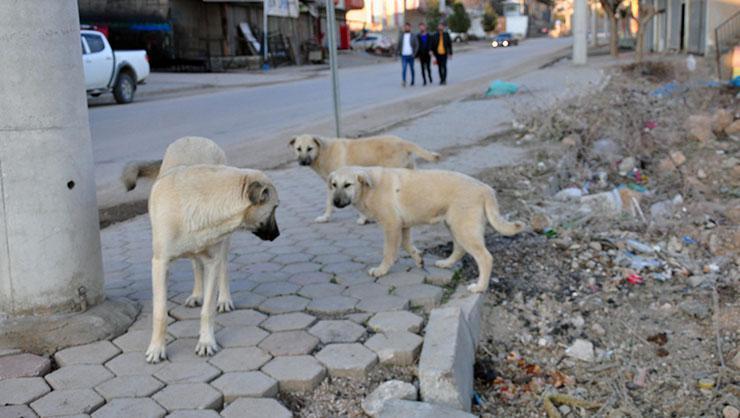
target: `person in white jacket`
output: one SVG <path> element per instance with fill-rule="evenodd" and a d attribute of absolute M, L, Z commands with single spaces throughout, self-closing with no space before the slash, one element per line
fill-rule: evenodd
<path fill-rule="evenodd" d="M 418 51 L 418 39 L 416 35 L 411 32 L 411 25 L 408 23 L 404 23 L 403 32 L 399 32 L 398 44 L 398 54 L 400 55 L 402 63 L 402 84 L 405 88 L 407 78 L 406 76 L 407 70 L 410 66 L 411 77 L 411 81 L 410 85 L 413 86 L 415 81 L 414 61 Z"/>

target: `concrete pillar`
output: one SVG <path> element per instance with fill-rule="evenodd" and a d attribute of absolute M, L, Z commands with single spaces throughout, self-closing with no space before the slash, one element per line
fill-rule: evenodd
<path fill-rule="evenodd" d="M 593 46 L 597 46 L 597 13 L 598 11 L 596 1 L 593 1 L 590 6 L 590 34 L 591 32 L 590 45 Z"/>
<path fill-rule="evenodd" d="M 34 314 L 41 315 L 83 309 L 103 300 L 103 279 L 98 218 L 93 171 L 93 160 L 82 66 L 77 0 L 1 0 L 0 5 L 0 41 L 3 53 L 0 62 L 0 235 L 0 313 L 16 315 Z"/>
<path fill-rule="evenodd" d="M 575 0 L 574 3 L 573 26 L 574 42 L 573 47 L 573 64 L 580 65 L 586 64 L 587 58 L 587 23 L 588 15 L 587 0 Z"/>

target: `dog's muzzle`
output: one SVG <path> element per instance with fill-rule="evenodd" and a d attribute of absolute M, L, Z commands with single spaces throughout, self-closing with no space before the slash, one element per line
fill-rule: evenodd
<path fill-rule="evenodd" d="M 274 241 L 280 234 L 279 229 L 274 216 L 271 216 L 269 220 L 263 224 L 260 225 L 257 229 L 253 231 L 253 234 L 263 240 Z"/>
<path fill-rule="evenodd" d="M 307 166 L 311 164 L 312 163 L 312 159 L 309 157 L 305 157 L 307 158 L 300 158 L 299 161 L 299 165 L 303 166 Z"/>
<path fill-rule="evenodd" d="M 339 208 L 343 208 L 351 204 L 350 199 L 338 197 L 334 197 L 333 199 L 333 203 L 335 207 Z"/>

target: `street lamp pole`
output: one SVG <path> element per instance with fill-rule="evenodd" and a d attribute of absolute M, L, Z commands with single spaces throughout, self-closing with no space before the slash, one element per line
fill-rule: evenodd
<path fill-rule="evenodd" d="M 336 30 L 336 24 L 334 4 L 334 0 L 326 0 L 327 18 L 328 43 L 332 85 L 334 118 L 335 122 L 335 133 L 336 137 L 341 137 L 340 116 L 340 106 L 339 83 L 337 69 L 337 53 Z"/>
<path fill-rule="evenodd" d="M 587 37 L 588 13 L 586 0 L 574 0 L 573 31 L 574 35 L 573 52 L 573 64 L 580 65 L 586 64 L 587 58 Z"/>
<path fill-rule="evenodd" d="M 269 69 L 268 52 L 268 4 L 269 0 L 264 0 L 263 5 L 263 66 L 263 70 L 267 71 Z"/>

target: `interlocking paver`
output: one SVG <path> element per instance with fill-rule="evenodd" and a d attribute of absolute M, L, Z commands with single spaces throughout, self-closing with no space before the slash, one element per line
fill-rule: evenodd
<path fill-rule="evenodd" d="M 164 417 L 166 411 L 153 400 L 146 398 L 134 398 L 128 399 L 122 398 L 120 399 L 115 399 L 103 406 L 92 414 L 92 418 L 118 418 L 125 417 L 148 418 L 159 418 Z"/>
<path fill-rule="evenodd" d="M 359 310 L 367 312 L 378 312 L 408 309 L 409 303 L 408 299 L 393 295 L 386 295 L 377 297 L 364 299 L 358 303 L 357 308 Z"/>
<path fill-rule="evenodd" d="M 385 276 L 381 277 L 377 280 L 378 283 L 393 286 L 397 288 L 403 286 L 408 286 L 423 283 L 425 278 L 423 271 L 417 270 L 411 270 L 413 271 L 392 272 Z"/>
<path fill-rule="evenodd" d="M 316 284 L 311 284 L 303 286 L 298 293 L 301 297 L 302 296 L 309 298 L 318 298 L 337 295 L 341 294 L 345 287 L 341 285 L 329 283 L 318 283 Z"/>
<path fill-rule="evenodd" d="M 240 291 L 232 293 L 232 299 L 234 306 L 238 309 L 253 309 L 258 307 L 266 298 L 266 297 L 259 295 L 253 293 L 248 291 Z"/>
<path fill-rule="evenodd" d="M 349 261 L 334 263 L 324 265 L 321 270 L 325 272 L 332 273 L 339 275 L 345 273 L 361 271 L 361 270 L 366 269 L 366 265 L 355 262 Z"/>
<path fill-rule="evenodd" d="M 364 299 L 381 296 L 389 295 L 392 290 L 390 286 L 372 282 L 366 282 L 360 284 L 348 287 L 345 291 L 344 294 L 360 299 Z"/>
<path fill-rule="evenodd" d="M 329 296 L 312 300 L 306 309 L 310 312 L 320 314 L 334 315 L 346 313 L 352 311 L 358 302 L 358 299 L 346 296 L 335 295 L 337 296 Z"/>
<path fill-rule="evenodd" d="M 223 395 L 215 389 L 209 385 L 204 383 L 189 383 L 170 385 L 153 395 L 153 399 L 166 409 L 170 411 L 185 409 L 217 409 L 221 407 L 223 403 Z"/>
<path fill-rule="evenodd" d="M 249 309 L 245 310 L 240 309 L 231 312 L 220 314 L 216 316 L 216 322 L 224 326 L 257 326 L 267 318 L 267 316 L 254 310 Z"/>
<path fill-rule="evenodd" d="M 195 362 L 202 361 L 202 357 L 197 356 L 195 353 L 195 349 L 198 339 L 196 338 L 180 338 L 167 345 L 167 356 L 168 360 L 174 363 L 187 362 Z"/>
<path fill-rule="evenodd" d="M 288 295 L 286 296 L 279 296 L 270 298 L 261 303 L 258 309 L 269 314 L 276 314 L 303 311 L 309 303 L 309 299 L 293 295 Z"/>
<path fill-rule="evenodd" d="M 321 342 L 325 344 L 332 343 L 344 343 L 355 342 L 361 338 L 365 333 L 365 328 L 349 320 L 322 320 L 310 328 L 308 332 L 313 335 L 319 338 Z"/>
<path fill-rule="evenodd" d="M 348 286 L 352 286 L 364 283 L 373 282 L 376 280 L 367 274 L 367 272 L 363 270 L 358 270 L 360 271 L 355 271 L 338 274 L 335 279 L 337 283 Z"/>
<path fill-rule="evenodd" d="M 310 272 L 308 273 L 300 273 L 292 275 L 289 280 L 292 284 L 293 283 L 300 285 L 305 285 L 325 283 L 329 283 L 332 277 L 332 275 L 328 273 L 320 272 Z"/>
<path fill-rule="evenodd" d="M 0 406 L 0 417 L 5 418 L 35 418 L 39 416 L 29 407 L 25 405 L 12 405 L 10 406 Z"/>
<path fill-rule="evenodd" d="M 264 364 L 270 360 L 272 356 L 263 350 L 257 347 L 239 347 L 237 348 L 226 348 L 217 353 L 209 362 L 220 369 L 224 372 L 247 371 L 257 370 Z"/>
<path fill-rule="evenodd" d="M 262 341 L 258 346 L 267 351 L 274 356 L 286 356 L 308 354 L 315 348 L 319 341 L 316 337 L 302 330 L 286 331 L 273 333 Z"/>
<path fill-rule="evenodd" d="M 261 326 L 269 331 L 274 332 L 296 330 L 305 329 L 316 321 L 316 317 L 300 312 L 284 314 L 270 316 L 267 320 L 262 323 Z"/>
<path fill-rule="evenodd" d="M 201 307 L 188 307 L 184 305 L 179 305 L 169 311 L 169 315 L 178 320 L 194 320 L 200 319 Z"/>
<path fill-rule="evenodd" d="M 423 318 L 408 311 L 391 311 L 389 312 L 380 312 L 375 314 L 368 322 L 368 327 L 375 332 L 406 331 L 415 333 L 419 332 L 423 323 Z"/>
<path fill-rule="evenodd" d="M 386 333 L 377 333 L 364 344 L 377 354 L 381 364 L 402 365 L 413 365 L 420 351 L 423 340 L 420 336 L 406 331 L 391 331 Z"/>
<path fill-rule="evenodd" d="M 258 283 L 262 283 L 280 281 L 285 281 L 290 275 L 284 272 L 278 271 L 272 271 L 270 272 L 256 272 L 258 273 L 251 272 L 247 273 L 250 281 Z"/>
<path fill-rule="evenodd" d="M 137 375 L 132 376 L 122 376 L 111 379 L 95 387 L 95 390 L 108 401 L 115 398 L 125 398 L 148 397 L 162 388 L 164 384 L 151 376 Z"/>
<path fill-rule="evenodd" d="M 358 313 L 354 313 L 345 315 L 345 318 L 354 322 L 361 325 L 364 325 L 372 315 L 372 314 L 365 312 L 362 312 Z"/>
<path fill-rule="evenodd" d="M 278 389 L 278 382 L 274 379 L 261 372 L 256 371 L 252 372 L 237 372 L 227 373 L 212 382 L 211 385 L 222 392 L 224 396 L 224 402 L 228 403 L 240 397 L 273 397 L 277 395 Z"/>
<path fill-rule="evenodd" d="M 209 382 L 221 374 L 221 370 L 214 367 L 203 361 L 199 362 L 170 363 L 155 373 L 154 377 L 168 384 L 185 383 L 205 383 Z"/>
<path fill-rule="evenodd" d="M 166 416 L 166 418 L 217 418 L 222 417 L 216 411 L 212 410 L 179 410 L 171 413 Z"/>
<path fill-rule="evenodd" d="M 326 370 L 322 364 L 317 361 L 314 357 L 306 355 L 300 356 L 290 356 L 278 357 L 272 360 L 263 367 L 262 371 L 278 381 L 280 391 L 285 392 L 302 392 L 309 391 L 316 387 L 324 378 L 326 374 Z"/>
<path fill-rule="evenodd" d="M 101 364 L 109 360 L 122 351 L 109 341 L 100 341 L 94 343 L 72 347 L 61 350 L 54 354 L 54 358 L 58 366 L 62 367 L 77 364 Z"/>
<path fill-rule="evenodd" d="M 130 330 L 112 341 L 112 342 L 124 352 L 143 352 L 147 349 L 151 336 L 151 330 Z M 169 342 L 174 339 L 168 335 L 165 340 Z M 199 321 L 198 326 L 199 328 Z"/>
<path fill-rule="evenodd" d="M 181 320 L 175 322 L 168 326 L 167 331 L 171 334 L 177 338 L 191 338 L 199 336 L 200 328 L 200 320 Z M 147 344 L 143 345 L 143 351 L 145 351 L 148 344 L 147 340 Z M 217 316 L 217 320 L 221 317 Z"/>
<path fill-rule="evenodd" d="M 153 364 L 147 363 L 143 352 L 130 352 L 128 353 L 123 353 L 108 361 L 105 365 L 108 369 L 118 376 L 137 375 L 152 375 L 165 366 L 165 363 L 161 363 Z M 194 345 L 191 345 L 191 351 L 194 351 Z"/>
<path fill-rule="evenodd" d="M 318 271 L 322 268 L 322 265 L 317 263 L 311 262 L 303 262 L 299 263 L 289 264 L 283 267 L 280 271 L 290 274 L 301 273 L 305 273 L 309 272 Z"/>
<path fill-rule="evenodd" d="M 378 358 L 375 353 L 362 345 L 357 343 L 350 344 L 334 344 L 328 345 L 315 355 L 318 360 L 326 366 L 330 375 L 335 377 L 362 378 L 366 376 L 367 371 L 378 362 Z"/>
<path fill-rule="evenodd" d="M 291 253 L 287 254 L 280 255 L 275 257 L 272 261 L 282 264 L 287 264 L 305 262 L 311 260 L 312 256 L 311 254 L 301 253 Z"/>
<path fill-rule="evenodd" d="M 292 413 L 277 401 L 273 399 L 257 398 L 243 398 L 235 401 L 221 412 L 224 418 L 289 418 L 293 417 Z"/>
<path fill-rule="evenodd" d="M 395 289 L 394 294 L 398 296 L 408 298 L 411 307 L 420 307 L 427 312 L 439 305 L 444 293 L 441 287 L 427 284 L 416 284 L 418 285 L 403 286 Z"/>
<path fill-rule="evenodd" d="M 254 326 L 234 327 L 230 326 L 222 329 L 215 335 L 220 346 L 228 348 L 233 347 L 241 347 L 256 346 L 270 334 L 258 327 Z"/>
<path fill-rule="evenodd" d="M 0 357 L 0 380 L 21 377 L 35 377 L 44 375 L 51 369 L 51 363 L 48 358 L 28 353 L 19 353 Z"/>
<path fill-rule="evenodd" d="M 38 415 L 47 417 L 54 416 L 60 416 L 80 414 L 88 414 L 98 408 L 105 402 L 103 398 L 91 389 L 83 389 L 81 390 L 56 390 L 51 392 L 30 404 L 31 407 Z"/>
<path fill-rule="evenodd" d="M 442 269 L 434 266 L 434 262 L 431 263 L 426 263 L 426 277 L 425 281 L 430 284 L 442 286 L 445 286 L 452 282 L 454 274 L 454 269 Z"/>
<path fill-rule="evenodd" d="M 51 390 L 42 377 L 27 377 L 25 378 L 17 378 L 0 380 L 0 405 L 15 405 L 26 404 L 35 400 L 46 394 Z"/>
<path fill-rule="evenodd" d="M 101 383 L 114 377 L 110 371 L 101 365 L 74 365 L 61 368 L 45 376 L 45 378 L 51 387 L 57 390 L 66 389 L 83 389 L 92 388 Z"/>
<path fill-rule="evenodd" d="M 255 293 L 267 297 L 271 297 L 283 295 L 288 295 L 296 293 L 300 288 L 300 286 L 289 282 L 280 281 L 274 282 L 263 283 L 258 286 L 251 291 Z"/>

